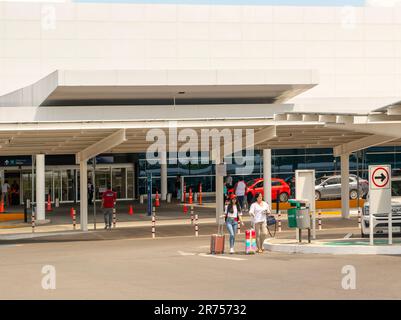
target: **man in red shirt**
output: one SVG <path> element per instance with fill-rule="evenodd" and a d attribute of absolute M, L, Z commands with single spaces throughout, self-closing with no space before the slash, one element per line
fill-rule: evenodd
<path fill-rule="evenodd" d="M 111 230 L 112 217 L 114 206 L 115 208 L 116 198 L 117 198 L 116 193 L 112 190 L 110 184 L 109 186 L 108 184 L 107 189 L 104 193 L 103 191 L 102 200 L 102 205 L 104 216 L 105 226 L 104 230 L 105 229 L 109 228 Z"/>

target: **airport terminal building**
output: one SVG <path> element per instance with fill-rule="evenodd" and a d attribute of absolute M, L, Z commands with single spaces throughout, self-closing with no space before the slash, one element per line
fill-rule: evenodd
<path fill-rule="evenodd" d="M 203 192 L 216 192 L 222 185 L 222 178 L 216 175 L 215 165 L 231 155 L 225 153 L 210 159 L 209 163 L 182 163 L 170 160 L 180 155 L 168 149 L 161 157 L 166 160 L 162 165 L 148 163 L 146 153 L 152 142 L 147 139 L 148 130 L 191 129 L 200 136 L 203 129 L 254 129 L 254 167 L 245 176 L 245 180 L 266 176 L 266 167 L 271 176 L 290 180 L 297 169 L 315 169 L 316 177 L 339 174 L 346 178 L 351 173 L 356 173 L 358 162 L 360 175 L 364 178 L 369 164 L 382 163 L 391 164 L 394 176 L 401 175 L 401 111 L 399 102 L 401 98 L 401 7 L 351 6 L 277 6 L 258 4 L 193 4 L 64 2 L 60 3 L 0 2 L 0 164 L 2 181 L 17 181 L 21 187 L 20 200 L 51 197 L 52 201 L 75 202 L 86 198 L 86 186 L 93 173 L 92 160 L 96 158 L 95 185 L 100 190 L 110 183 L 120 199 L 135 199 L 146 192 L 147 177 L 152 174 L 153 191 L 159 190 L 163 196 L 173 192 L 177 176 L 184 177 L 186 185 L 195 189 L 202 182 Z M 238 165 L 232 164 L 226 168 L 235 181 L 245 174 L 238 173 Z M 213 150 L 199 148 L 200 157 Z M 176 142 L 178 150 L 186 141 Z M 396 182 L 394 193 L 401 192 Z M 87 209 L 81 206 L 81 214 Z"/>

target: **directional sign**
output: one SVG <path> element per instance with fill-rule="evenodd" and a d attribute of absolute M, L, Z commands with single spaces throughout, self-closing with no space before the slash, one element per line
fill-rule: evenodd
<path fill-rule="evenodd" d="M 392 226 L 391 185 L 391 165 L 371 165 L 369 168 L 369 213 L 370 245 L 374 245 L 374 228 L 380 223 L 388 224 L 388 230 L 389 230 L 393 230 Z M 376 215 L 388 215 L 388 220 L 382 220 L 378 221 Z M 392 232 L 390 231 L 389 234 L 389 244 L 392 244 Z"/>
<path fill-rule="evenodd" d="M 371 166 L 370 169 L 370 182 L 369 180 L 370 189 L 388 189 L 391 187 L 390 184 L 391 179 L 390 176 L 391 172 L 391 168 L 388 166 Z"/>

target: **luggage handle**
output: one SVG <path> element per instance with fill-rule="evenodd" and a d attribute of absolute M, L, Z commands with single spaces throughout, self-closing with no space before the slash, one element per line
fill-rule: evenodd
<path fill-rule="evenodd" d="M 218 235 L 223 235 L 223 223 L 220 222 L 224 219 L 221 217 L 225 215 L 221 215 L 219 218 L 218 223 Z"/>

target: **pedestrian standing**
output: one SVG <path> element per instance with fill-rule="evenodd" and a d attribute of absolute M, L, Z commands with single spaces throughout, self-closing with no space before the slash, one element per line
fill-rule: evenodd
<path fill-rule="evenodd" d="M 5 181 L 2 186 L 2 197 L 4 205 L 7 206 L 9 205 L 9 201 L 8 196 L 10 190 L 10 186 L 7 179 Z"/>
<path fill-rule="evenodd" d="M 175 195 L 177 200 L 180 200 L 181 196 L 181 180 L 180 176 L 178 176 L 176 177 L 175 186 Z"/>
<path fill-rule="evenodd" d="M 267 215 L 272 213 L 268 203 L 263 200 L 262 193 L 256 193 L 256 200 L 251 206 L 249 212 L 252 218 L 256 233 L 257 251 L 258 253 L 262 253 L 264 251 L 263 244 L 267 236 L 268 231 L 267 230 Z"/>
<path fill-rule="evenodd" d="M 225 180 L 228 189 L 231 189 L 233 185 L 233 179 L 231 175 L 227 175 L 226 180 L 226 182 Z"/>
<path fill-rule="evenodd" d="M 230 236 L 230 254 L 236 253 L 235 252 L 234 248 L 235 242 L 235 237 L 237 233 L 238 227 L 239 222 L 243 225 L 241 208 L 238 202 L 237 203 L 237 198 L 235 195 L 231 195 L 229 204 L 225 207 L 225 218 L 226 226 Z"/>
<path fill-rule="evenodd" d="M 91 181 L 89 181 L 88 184 L 88 204 L 91 205 L 93 200 L 94 192 L 94 187 Z"/>
<path fill-rule="evenodd" d="M 235 190 L 234 192 L 238 199 L 238 201 L 242 209 L 244 203 L 245 195 L 247 187 L 246 183 L 245 183 L 243 178 L 241 177 L 235 188 Z"/>
<path fill-rule="evenodd" d="M 116 199 L 117 198 L 116 193 L 112 190 L 110 185 L 108 185 L 106 190 L 102 195 L 102 207 L 104 216 L 105 226 L 104 230 L 105 229 L 109 228 L 110 231 L 111 229 L 113 211 L 115 207 Z"/>

